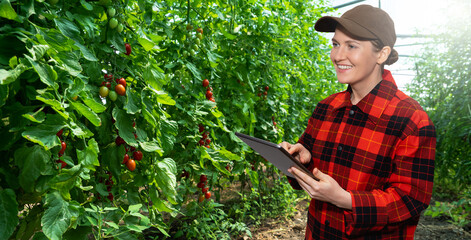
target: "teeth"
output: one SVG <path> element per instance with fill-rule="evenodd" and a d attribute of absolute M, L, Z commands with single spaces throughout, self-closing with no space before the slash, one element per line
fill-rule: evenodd
<path fill-rule="evenodd" d="M 353 66 L 342 65 L 338 65 L 338 68 L 343 70 L 347 69 L 351 69 L 352 67 Z"/>

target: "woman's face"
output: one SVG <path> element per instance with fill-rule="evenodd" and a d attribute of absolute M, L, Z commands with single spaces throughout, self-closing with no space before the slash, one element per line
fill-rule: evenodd
<path fill-rule="evenodd" d="M 377 65 L 380 53 L 375 51 L 373 44 L 369 41 L 356 40 L 346 34 L 344 30 L 337 28 L 332 41 L 332 47 L 330 56 L 335 68 L 339 82 L 345 84 L 350 84 L 353 88 L 355 84 L 360 86 L 378 82 L 379 81 L 378 76 L 381 77 L 381 68 L 379 63 Z"/>

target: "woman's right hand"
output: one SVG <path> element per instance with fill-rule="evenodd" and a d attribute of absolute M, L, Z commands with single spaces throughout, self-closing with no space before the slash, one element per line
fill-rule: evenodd
<path fill-rule="evenodd" d="M 279 145 L 282 147 L 291 154 L 294 158 L 300 162 L 300 163 L 305 164 L 309 163 L 311 160 L 311 154 L 302 144 L 298 143 L 294 144 L 294 145 L 287 142 L 283 142 Z"/>

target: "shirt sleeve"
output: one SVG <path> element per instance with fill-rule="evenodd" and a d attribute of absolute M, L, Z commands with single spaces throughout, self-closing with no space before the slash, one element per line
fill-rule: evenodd
<path fill-rule="evenodd" d="M 386 186 L 382 189 L 376 189 L 372 191 L 361 191 L 351 190 L 349 191 L 352 197 L 352 210 L 348 210 L 344 211 L 346 230 L 347 235 L 357 235 L 365 233 L 369 231 L 377 231 L 392 227 L 399 225 L 403 222 L 419 216 L 421 212 L 427 208 L 431 198 L 433 185 L 434 165 L 436 141 L 436 136 L 435 129 L 425 112 L 420 112 L 414 124 L 416 127 L 404 138 L 398 141 L 395 148 L 395 154 L 393 159 L 394 169 Z"/>

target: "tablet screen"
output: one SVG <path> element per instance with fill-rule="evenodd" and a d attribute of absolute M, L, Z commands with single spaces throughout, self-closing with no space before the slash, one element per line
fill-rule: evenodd
<path fill-rule="evenodd" d="M 236 132 L 235 134 L 243 141 L 263 157 L 274 165 L 285 174 L 290 177 L 294 177 L 290 172 L 289 174 L 288 169 L 293 166 L 304 172 L 315 180 L 319 180 L 305 167 L 300 163 L 280 145 L 276 144 L 260 139 L 251 136 Z"/>

